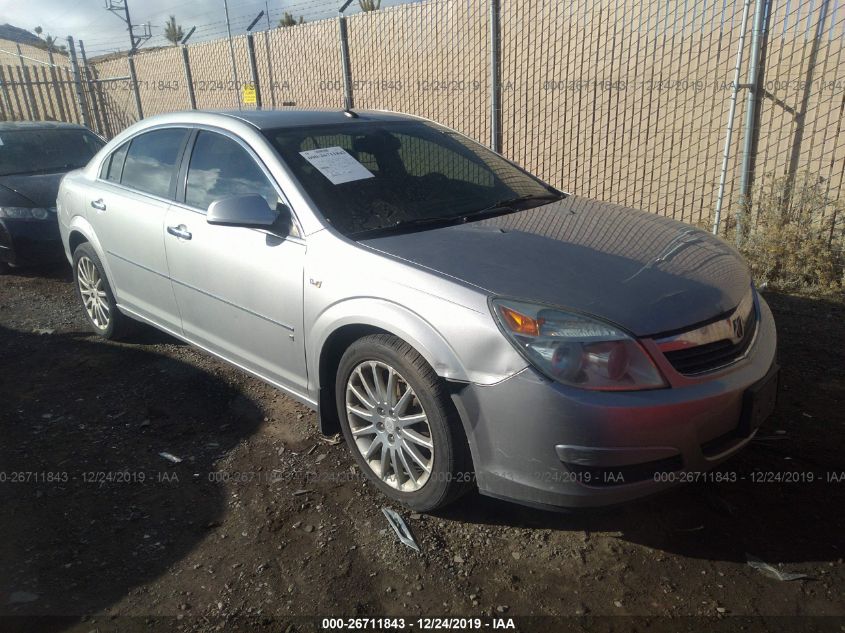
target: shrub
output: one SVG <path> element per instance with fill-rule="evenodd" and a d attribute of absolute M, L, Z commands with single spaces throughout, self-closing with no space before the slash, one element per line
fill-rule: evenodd
<path fill-rule="evenodd" d="M 781 290 L 808 290 L 825 292 L 842 290 L 845 271 L 845 205 L 842 201 L 831 198 L 825 180 L 802 175 L 792 179 L 785 178 L 761 178 L 753 191 L 750 203 L 743 209 L 739 249 L 748 260 L 756 282 Z M 729 215 L 723 222 L 720 232 L 729 242 L 736 243 L 737 218 Z"/>

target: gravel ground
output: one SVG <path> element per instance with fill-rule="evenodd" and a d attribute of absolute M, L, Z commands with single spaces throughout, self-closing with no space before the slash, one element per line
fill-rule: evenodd
<path fill-rule="evenodd" d="M 88 333 L 66 269 L 19 271 L 0 279 L 0 434 L 0 630 L 32 630 L 152 630 L 306 630 L 317 616 L 568 616 L 572 619 L 517 621 L 519 627 L 546 630 L 587 621 L 623 627 L 636 622 L 651 631 L 668 622 L 676 630 L 703 622 L 713 631 L 721 624 L 754 623 L 736 616 L 838 616 L 808 620 L 775 619 L 795 630 L 813 626 L 845 632 L 845 460 L 841 459 L 845 432 L 845 304 L 835 300 L 769 294 L 779 328 L 782 389 L 777 411 L 751 446 L 720 470 L 737 473 L 737 482 L 691 484 L 654 498 L 604 512 L 556 515 L 471 494 L 449 510 L 430 516 L 400 510 L 422 548 L 419 554 L 398 543 L 380 511 L 387 503 L 355 469 L 345 447 L 317 433 L 315 414 L 264 384 L 165 335 L 145 329 L 127 343 L 105 342 Z M 748 555 L 807 578 L 780 581 L 747 564 Z M 754 471 L 771 474 L 770 481 L 752 481 Z M 164 451 L 182 460 L 176 464 L 161 456 Z"/>

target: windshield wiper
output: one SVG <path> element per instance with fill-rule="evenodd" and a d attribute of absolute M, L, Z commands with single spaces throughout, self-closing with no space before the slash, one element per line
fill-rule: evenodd
<path fill-rule="evenodd" d="M 373 237 L 383 234 L 388 234 L 407 229 L 411 229 L 426 226 L 437 225 L 448 226 L 448 225 L 462 222 L 462 216 L 435 216 L 437 217 L 418 218 L 410 220 L 398 221 L 392 224 L 361 230 L 350 234 L 350 238 Z"/>
<path fill-rule="evenodd" d="M 499 214 L 503 212 L 508 213 L 520 210 L 515 207 L 520 206 L 524 203 L 537 201 L 544 202 L 552 202 L 562 199 L 561 195 L 554 193 L 546 194 L 530 194 L 511 198 L 498 201 L 494 204 L 488 207 L 459 216 L 465 221 L 472 219 L 477 219 L 483 216 L 490 216 Z"/>
<path fill-rule="evenodd" d="M 553 193 L 539 195 L 532 194 L 501 200 L 487 207 L 467 213 L 457 215 L 428 217 L 399 221 L 389 225 L 358 231 L 349 236 L 353 238 L 370 237 L 423 227 L 430 227 L 435 225 L 446 226 L 465 223 L 475 220 L 516 212 L 523 203 L 536 201 L 551 202 L 561 199 L 561 195 Z"/>

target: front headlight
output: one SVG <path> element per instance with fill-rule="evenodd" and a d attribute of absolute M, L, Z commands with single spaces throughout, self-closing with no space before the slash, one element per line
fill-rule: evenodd
<path fill-rule="evenodd" d="M 49 216 L 49 210 L 45 208 L 10 207 L 6 206 L 0 206 L 0 217 L 12 219 L 25 219 L 46 220 Z"/>
<path fill-rule="evenodd" d="M 566 385 L 593 390 L 636 390 L 662 388 L 666 383 L 649 356 L 637 341 L 613 325 L 585 316 L 531 303 L 501 299 L 493 299 L 492 311 L 502 330 L 520 353 L 545 374 Z"/>

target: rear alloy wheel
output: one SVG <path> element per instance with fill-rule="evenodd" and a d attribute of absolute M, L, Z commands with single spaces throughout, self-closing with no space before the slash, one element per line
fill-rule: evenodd
<path fill-rule="evenodd" d="M 365 336 L 352 344 L 343 355 L 338 368 L 336 387 L 336 399 L 343 432 L 355 460 L 364 473 L 385 495 L 417 511 L 429 511 L 445 506 L 471 487 L 473 480 L 471 461 L 463 428 L 446 391 L 444 382 L 415 350 L 402 340 L 387 334 Z"/>
<path fill-rule="evenodd" d="M 118 310 L 113 294 L 104 273 L 102 265 L 96 253 L 88 243 L 83 243 L 74 251 L 73 266 L 74 280 L 78 296 L 83 306 L 88 323 L 95 333 L 105 338 L 114 339 L 124 336 L 131 328 L 131 320 Z"/>
<path fill-rule="evenodd" d="M 91 259 L 84 255 L 77 261 L 77 283 L 84 307 L 91 323 L 98 330 L 104 331 L 109 327 L 111 310 L 104 287 L 104 280 Z"/>

